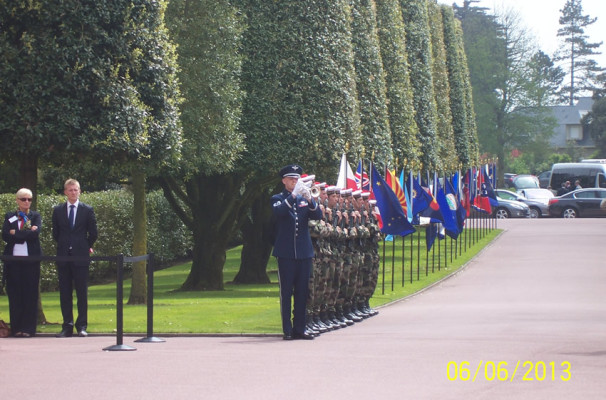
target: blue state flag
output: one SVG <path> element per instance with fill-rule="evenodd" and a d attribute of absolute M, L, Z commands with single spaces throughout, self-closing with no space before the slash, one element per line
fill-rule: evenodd
<path fill-rule="evenodd" d="M 412 205 L 413 205 L 412 210 L 413 217 L 415 217 L 429 207 L 433 200 L 432 196 L 427 193 L 423 187 L 419 183 L 418 179 L 411 176 L 408 183 L 407 181 L 407 186 L 411 188 L 412 192 L 410 194 Z"/>
<path fill-rule="evenodd" d="M 437 200 L 440 206 L 444 220 L 443 226 L 444 225 L 447 235 L 456 240 L 461 231 L 458 219 L 459 215 L 459 209 L 462 208 L 454 193 L 454 190 L 449 180 L 445 179 L 444 189 L 440 188 L 439 187 Z"/>
<path fill-rule="evenodd" d="M 383 225 L 381 229 L 383 233 L 395 235 L 405 236 L 416 231 L 414 227 L 409 223 L 404 213 L 400 202 L 395 193 L 389 187 L 384 180 L 376 170 L 374 164 L 371 164 L 371 180 L 372 188 L 376 201 L 376 205 L 379 209 Z"/>
<path fill-rule="evenodd" d="M 457 206 L 457 221 L 459 229 L 459 235 L 462 231 L 463 233 L 464 223 L 467 216 L 467 212 L 463 204 L 463 190 L 460 179 L 460 175 L 457 171 L 453 177 L 453 187 L 446 187 L 446 192 L 448 195 L 448 190 L 454 188 L 453 194 L 455 195 Z"/>
<path fill-rule="evenodd" d="M 491 180 L 486 171 L 485 170 L 483 171 L 484 177 L 484 184 L 482 188 L 489 200 L 491 207 L 498 207 L 499 204 L 495 194 Z"/>
<path fill-rule="evenodd" d="M 404 193 L 406 201 L 407 206 L 406 209 L 406 214 L 408 221 L 412 223 L 413 219 L 413 205 L 411 197 L 409 193 L 410 191 L 407 184 L 406 183 L 404 177 L 404 169 L 402 169 L 400 176 L 400 186 L 404 189 Z M 410 175 L 412 178 L 412 171 L 410 171 Z"/>
<path fill-rule="evenodd" d="M 428 196 L 429 202 L 429 206 L 425 210 L 420 213 L 420 216 L 430 218 L 431 223 L 442 223 L 444 220 L 441 210 L 440 206 L 434 193 L 437 195 L 438 181 L 436 172 L 434 174 L 434 178 L 432 186 L 434 190 L 433 189 L 433 193 L 429 188 L 429 186 L 422 186 Z M 427 187 L 427 189 L 424 188 Z"/>

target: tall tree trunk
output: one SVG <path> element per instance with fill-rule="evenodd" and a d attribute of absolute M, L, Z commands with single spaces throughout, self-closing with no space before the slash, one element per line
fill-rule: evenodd
<path fill-rule="evenodd" d="M 271 255 L 272 245 L 273 224 L 271 218 L 270 195 L 269 191 L 261 191 L 252 203 L 250 217 L 246 218 L 242 225 L 241 229 L 243 241 L 243 245 L 241 253 L 241 262 L 239 271 L 234 279 L 234 283 L 244 284 L 269 283 L 270 281 L 266 271 L 268 261 Z"/>
<path fill-rule="evenodd" d="M 219 232 L 208 229 L 207 232 L 194 232 L 193 260 L 191 269 L 189 274 L 182 286 L 181 290 L 224 290 L 223 268 L 226 260 L 227 240 L 221 237 Z M 207 226 L 203 226 L 197 231 L 204 231 Z"/>
<path fill-rule="evenodd" d="M 145 187 L 145 173 L 141 170 L 135 170 L 132 175 L 132 185 L 134 196 L 133 208 L 134 228 L 133 249 L 132 253 L 134 257 L 147 254 L 147 221 Z M 128 304 L 145 304 L 147 300 L 146 273 L 146 261 L 135 262 L 133 266 L 132 285 Z"/>
<path fill-rule="evenodd" d="M 159 178 L 159 182 L 163 189 L 164 194 L 174 211 L 193 234 L 193 260 L 190 272 L 182 286 L 181 290 L 220 290 L 224 289 L 223 270 L 228 244 L 240 227 L 244 220 L 244 216 L 249 210 L 254 197 L 264 188 L 275 182 L 275 177 L 250 181 L 250 173 L 234 173 L 207 176 L 201 175 L 192 176 L 182 187 L 176 180 L 166 176 Z"/>
<path fill-rule="evenodd" d="M 30 189 L 33 193 L 33 202 L 31 206 L 31 210 L 36 210 L 37 202 L 37 189 L 38 167 L 38 157 L 20 157 L 19 160 L 19 184 L 23 187 Z M 14 190 L 16 192 L 18 188 Z"/>

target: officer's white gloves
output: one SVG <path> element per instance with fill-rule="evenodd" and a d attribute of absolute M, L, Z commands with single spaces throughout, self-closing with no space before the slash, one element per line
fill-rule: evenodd
<path fill-rule="evenodd" d="M 294 188 L 292 193 L 295 197 L 299 195 L 302 195 L 302 190 L 306 187 L 306 183 L 301 179 L 298 179 L 298 180 Z"/>
<path fill-rule="evenodd" d="M 311 191 L 309 187 L 307 186 L 303 186 L 301 189 L 301 196 L 303 196 L 306 200 L 311 201 Z"/>

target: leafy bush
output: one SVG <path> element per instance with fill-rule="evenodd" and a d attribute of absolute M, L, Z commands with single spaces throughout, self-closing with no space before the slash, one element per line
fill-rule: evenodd
<path fill-rule="evenodd" d="M 102 191 L 104 192 L 82 193 L 80 200 L 94 207 L 99 235 L 94 247 L 96 256 L 111 256 L 121 254 L 128 256 L 132 255 L 133 231 L 133 194 L 126 190 Z M 148 237 L 148 252 L 154 253 L 156 265 L 163 265 L 186 256 L 191 246 L 191 234 L 173 212 L 160 190 L 147 193 Z M 36 210 L 40 212 L 42 219 L 42 228 L 40 238 L 43 254 L 48 255 L 56 255 L 56 244 L 52 237 L 52 213 L 53 207 L 65 201 L 65 197 L 58 195 L 38 195 Z M 90 283 L 99 283 L 116 277 L 116 266 L 107 262 L 92 262 L 90 269 Z M 58 290 L 58 281 L 54 263 L 42 262 L 41 287 L 43 291 Z M 14 194 L 0 194 L 0 209 L 5 213 L 16 208 Z M 124 265 L 128 273 L 131 265 Z"/>

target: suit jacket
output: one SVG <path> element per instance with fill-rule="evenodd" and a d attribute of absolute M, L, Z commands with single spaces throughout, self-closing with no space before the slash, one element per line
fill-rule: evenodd
<path fill-rule="evenodd" d="M 66 256 L 70 254 L 70 246 L 72 256 L 90 256 L 89 249 L 92 248 L 98 236 L 96 219 L 93 207 L 79 201 L 78 205 L 73 229 L 70 229 L 67 210 L 68 204 L 67 202 L 53 208 L 52 223 L 52 234 L 54 239 L 57 243 L 57 256 Z M 74 263 L 79 266 L 88 266 L 91 261 Z M 65 263 L 56 263 L 60 265 Z"/>
<path fill-rule="evenodd" d="M 26 229 L 27 230 L 19 230 L 18 211 L 12 211 L 7 213 L 6 213 L 2 229 L 2 237 L 6 244 L 3 254 L 6 255 L 12 255 L 15 244 L 20 244 L 27 243 L 28 251 L 28 255 L 41 255 L 42 253 L 39 237 L 41 228 L 41 216 L 38 212 L 32 211 L 28 212 L 28 217 L 31 221 L 32 226 L 37 225 L 38 229 L 34 231 Z M 8 232 L 12 229 L 15 229 L 15 235 L 12 235 Z"/>
<path fill-rule="evenodd" d="M 308 224 L 309 219 L 318 220 L 322 218 L 322 212 L 320 208 L 313 199 L 309 201 L 301 196 L 293 198 L 290 192 L 285 190 L 282 192 L 271 197 L 272 210 L 275 220 L 276 238 L 274 244 L 273 255 L 276 257 L 292 259 L 301 259 L 312 258 L 314 255 Z"/>

